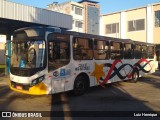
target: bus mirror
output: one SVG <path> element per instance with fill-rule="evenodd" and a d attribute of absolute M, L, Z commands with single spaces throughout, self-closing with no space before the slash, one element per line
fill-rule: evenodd
<path fill-rule="evenodd" d="M 10 58 L 11 56 L 12 55 L 8 55 L 8 43 L 12 43 L 11 42 L 7 42 L 6 44 L 5 42 L 5 51 L 4 56 L 5 56 Z"/>

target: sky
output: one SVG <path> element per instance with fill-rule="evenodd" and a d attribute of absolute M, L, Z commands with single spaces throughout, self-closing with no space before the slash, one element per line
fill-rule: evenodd
<path fill-rule="evenodd" d="M 96 0 L 94 1 L 98 1 L 101 6 L 101 14 L 105 14 L 115 12 L 121 11 L 134 8 L 146 6 L 149 4 L 154 4 L 152 3 L 160 2 L 160 0 Z M 7 0 L 10 1 L 15 2 L 31 6 L 42 8 L 46 8 L 48 4 L 53 3 L 51 2 L 56 2 L 60 3 L 68 1 L 71 1 L 69 0 Z M 77 2 L 81 0 L 71 0 Z"/>

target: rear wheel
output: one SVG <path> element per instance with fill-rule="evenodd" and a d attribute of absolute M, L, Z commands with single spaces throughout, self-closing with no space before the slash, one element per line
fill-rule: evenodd
<path fill-rule="evenodd" d="M 138 81 L 139 75 L 139 73 L 137 70 L 133 71 L 132 78 L 132 80 L 131 81 L 135 83 Z"/>
<path fill-rule="evenodd" d="M 79 96 L 79 95 L 83 95 L 87 90 L 88 86 L 87 85 L 87 81 L 84 76 L 78 76 L 75 81 L 74 86 L 74 90 L 73 91 L 74 95 Z"/>

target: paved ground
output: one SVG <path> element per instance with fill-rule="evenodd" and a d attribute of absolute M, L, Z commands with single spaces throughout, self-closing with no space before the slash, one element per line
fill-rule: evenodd
<path fill-rule="evenodd" d="M 141 111 L 160 111 L 160 72 L 158 71 L 151 75 L 146 76 L 145 78 L 141 78 L 139 82 L 135 83 L 127 82 L 120 82 L 112 84 L 107 85 L 106 88 L 98 87 L 92 87 L 85 95 L 75 97 L 69 93 L 64 93 L 53 95 L 38 96 L 34 96 L 18 93 L 10 90 L 7 81 L 8 77 L 0 77 L 0 111 L 52 111 L 54 112 L 52 114 L 63 114 L 70 117 L 45 118 L 46 119 L 56 119 L 69 120 L 94 119 L 98 119 L 96 120 L 102 119 L 107 120 L 103 117 L 86 117 L 88 115 L 92 115 L 99 116 L 108 114 L 111 115 L 116 115 L 116 114 L 124 116 L 131 112 L 119 112 L 122 111 L 136 111 L 142 113 Z M 84 116 L 84 117 L 71 117 L 69 116 L 74 116 L 78 115 L 76 114 Z M 144 119 L 150 120 L 152 117 L 145 117 Z M 134 117 L 135 119 L 142 120 L 142 118 Z M 128 119 L 133 119 L 133 118 L 128 118 L 124 117 L 123 120 Z M 121 118 L 115 117 L 111 119 L 115 119 L 119 119 Z M 18 118 L 9 118 L 12 120 Z M 63 112 L 65 111 L 73 111 L 71 112 Z M 57 113 L 55 111 L 62 111 Z M 79 113 L 74 111 L 81 111 Z M 45 114 L 50 114 L 50 112 L 48 112 Z M 109 111 L 115 111 L 110 113 Z M 159 118 L 153 118 L 158 119 Z M 107 118 L 110 119 L 112 118 Z"/>

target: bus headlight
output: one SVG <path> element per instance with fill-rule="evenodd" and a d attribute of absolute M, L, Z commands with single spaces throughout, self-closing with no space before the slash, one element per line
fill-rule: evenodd
<path fill-rule="evenodd" d="M 33 86 L 43 81 L 45 77 L 44 75 L 40 77 L 35 79 L 32 81 L 31 86 Z"/>

